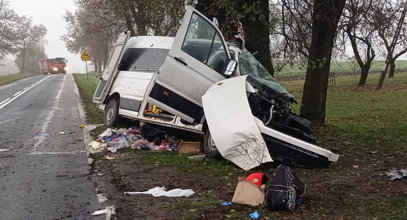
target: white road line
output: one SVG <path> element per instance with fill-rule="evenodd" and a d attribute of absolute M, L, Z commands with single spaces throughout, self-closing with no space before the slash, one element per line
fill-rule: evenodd
<path fill-rule="evenodd" d="M 0 105 L 1 105 L 11 99 L 9 98 L 6 99 L 0 103 Z"/>
<path fill-rule="evenodd" d="M 86 153 L 86 151 L 84 150 L 82 151 L 78 151 L 62 152 L 34 152 L 28 153 L 25 155 L 66 155 L 79 154 Z"/>
<path fill-rule="evenodd" d="M 41 134 L 45 133 L 48 126 L 54 114 L 56 108 L 58 108 L 59 100 L 66 81 L 66 74 L 63 79 L 63 81 L 56 97 L 55 100 L 54 104 L 51 110 L 48 114 L 41 128 Z M 40 144 L 45 140 L 45 137 L 43 136 L 39 136 L 37 139 L 36 143 L 35 143 L 32 151 L 35 152 Z"/>
<path fill-rule="evenodd" d="M 19 95 L 22 91 L 18 91 L 17 93 L 13 94 L 13 96 Z"/>
<path fill-rule="evenodd" d="M 40 83 L 41 83 L 45 80 L 49 78 L 51 76 L 48 76 L 41 80 L 40 80 L 36 82 L 40 82 L 39 83 L 33 86 L 30 86 L 29 89 L 22 91 L 21 90 L 19 94 L 15 94 L 13 95 L 14 97 L 5 102 L 0 103 L 0 109 L 2 109 L 3 108 L 23 94 L 33 88 Z"/>

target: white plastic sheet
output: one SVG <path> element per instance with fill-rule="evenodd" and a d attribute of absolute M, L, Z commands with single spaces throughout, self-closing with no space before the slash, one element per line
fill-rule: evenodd
<path fill-rule="evenodd" d="M 149 191 L 139 192 L 126 192 L 123 194 L 128 195 L 149 194 L 150 194 L 155 197 L 159 197 L 163 196 L 168 197 L 188 197 L 194 194 L 195 192 L 191 189 L 174 189 L 167 191 L 165 191 L 165 187 L 156 187 L 154 188 L 147 190 Z"/>

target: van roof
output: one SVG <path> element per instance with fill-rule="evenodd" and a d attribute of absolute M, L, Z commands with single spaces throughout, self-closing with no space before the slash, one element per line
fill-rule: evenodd
<path fill-rule="evenodd" d="M 155 48 L 166 49 L 170 49 L 174 40 L 174 37 L 153 36 L 152 36 L 137 36 L 129 38 L 129 39 L 126 45 L 126 48 Z"/>

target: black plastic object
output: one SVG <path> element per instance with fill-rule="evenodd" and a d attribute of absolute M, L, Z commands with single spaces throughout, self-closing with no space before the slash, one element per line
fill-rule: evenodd
<path fill-rule="evenodd" d="M 162 140 L 165 139 L 165 135 L 163 131 L 159 129 L 154 127 L 147 124 L 145 124 L 141 127 L 140 128 L 141 132 L 141 136 L 142 136 L 147 140 L 150 142 L 154 142 L 156 145 L 160 145 Z"/>
<path fill-rule="evenodd" d="M 284 165 L 280 165 L 270 173 L 270 176 L 265 189 L 266 202 L 269 208 L 273 210 L 287 210 L 291 211 L 295 209 L 296 203 L 297 198 L 303 196 L 306 190 L 306 186 L 297 176 L 290 168 Z"/>
<path fill-rule="evenodd" d="M 271 156 L 273 160 L 283 163 L 290 166 L 300 167 L 307 168 L 315 168 L 328 167 L 330 163 L 327 157 L 318 154 L 308 150 L 291 144 L 279 139 L 263 134 L 262 134 L 267 146 Z"/>

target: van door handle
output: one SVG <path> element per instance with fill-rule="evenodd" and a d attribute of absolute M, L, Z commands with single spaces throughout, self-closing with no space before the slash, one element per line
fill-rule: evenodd
<path fill-rule="evenodd" d="M 188 66 L 188 65 L 183 58 L 179 57 L 175 57 L 174 59 L 179 62 L 186 66 Z"/>

